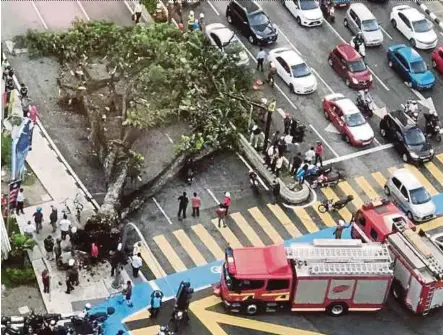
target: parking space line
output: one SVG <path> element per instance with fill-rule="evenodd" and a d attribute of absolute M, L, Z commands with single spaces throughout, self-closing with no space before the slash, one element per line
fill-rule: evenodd
<path fill-rule="evenodd" d="M 262 247 L 266 245 L 264 244 L 256 233 L 239 212 L 237 212 L 230 215 L 237 225 L 241 230 L 254 247 Z"/>
<path fill-rule="evenodd" d="M 185 271 L 187 268 L 177 254 L 174 249 L 164 236 L 165 235 L 158 235 L 153 238 L 153 239 L 163 253 L 165 257 L 177 273 L 178 272 Z"/>
<path fill-rule="evenodd" d="M 222 228 L 218 228 L 218 219 L 216 219 L 210 220 L 223 237 L 227 243 L 231 248 L 243 248 L 243 246 L 238 239 L 233 233 L 230 229 L 229 227 Z"/>
<path fill-rule="evenodd" d="M 214 11 L 218 17 L 219 16 L 220 16 L 219 12 L 218 11 L 212 3 L 211 1 L 207 0 L 207 2 Z"/>
<path fill-rule="evenodd" d="M 381 30 L 383 31 L 386 36 L 392 40 L 393 40 L 393 39 L 390 34 L 388 34 L 386 30 L 382 27 L 380 25 Z"/>
<path fill-rule="evenodd" d="M 49 29 L 46 23 L 37 7 L 35 3 L 35 1 L 31 1 L 31 3 L 35 11 L 41 22 L 46 30 L 50 30 Z"/>
<path fill-rule="evenodd" d="M 284 227 L 291 237 L 298 237 L 302 236 L 301 232 L 298 229 L 293 223 L 289 217 L 287 216 L 279 205 L 268 204 L 267 206 L 273 214 L 278 220 L 283 227 Z"/>
<path fill-rule="evenodd" d="M 329 143 L 325 141 L 325 140 L 320 134 L 314 127 L 311 123 L 310 125 L 311 130 L 312 129 L 325 145 L 329 148 L 336 158 L 338 158 L 340 157 L 335 151 L 329 144 Z"/>
<path fill-rule="evenodd" d="M 220 260 L 224 258 L 224 253 L 220 247 L 218 245 L 214 239 L 208 232 L 202 224 L 198 224 L 191 227 L 196 234 L 200 239 L 204 245 L 208 248 L 211 253 L 215 258 L 215 259 Z"/>
<path fill-rule="evenodd" d="M 185 230 L 182 229 L 178 230 L 173 232 L 173 233 L 181 245 L 190 257 L 196 266 L 199 266 L 207 264 L 207 263 L 203 256 L 202 255 L 188 236 L 184 231 Z"/>
<path fill-rule="evenodd" d="M 166 213 L 155 198 L 154 197 L 152 198 L 157 207 L 161 212 L 164 216 L 170 225 L 174 224 L 172 222 Z"/>
<path fill-rule="evenodd" d="M 298 218 L 299 218 L 304 226 L 308 231 L 309 233 L 313 233 L 318 231 L 319 230 L 317 226 L 315 224 L 310 216 L 305 209 L 301 208 L 295 208 L 293 209 Z"/>
<path fill-rule="evenodd" d="M 282 238 L 274 228 L 271 224 L 257 207 L 255 207 L 248 209 L 248 210 L 251 215 L 260 226 L 263 230 L 273 242 L 273 243 L 278 244 L 283 243 L 284 240 Z"/>
<path fill-rule="evenodd" d="M 82 12 L 87 20 L 88 21 L 90 21 L 90 18 L 86 11 L 84 7 L 79 0 L 76 1 L 76 2 L 80 8 Z"/>

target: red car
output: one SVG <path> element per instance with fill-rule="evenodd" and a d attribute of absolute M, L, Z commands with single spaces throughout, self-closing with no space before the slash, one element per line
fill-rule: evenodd
<path fill-rule="evenodd" d="M 441 47 L 435 49 L 432 54 L 432 65 L 439 73 L 443 74 L 443 46 L 439 46 Z"/>
<path fill-rule="evenodd" d="M 373 78 L 364 61 L 360 54 L 349 44 L 344 43 L 339 45 L 330 52 L 328 60 L 329 65 L 344 79 L 347 86 L 359 90 L 369 88 L 372 84 Z"/>
<path fill-rule="evenodd" d="M 371 127 L 354 103 L 343 95 L 338 93 L 334 93 L 323 98 L 323 110 L 325 118 L 333 123 L 345 141 L 350 144 L 356 146 L 365 146 L 371 144 L 374 138 L 374 133 Z"/>

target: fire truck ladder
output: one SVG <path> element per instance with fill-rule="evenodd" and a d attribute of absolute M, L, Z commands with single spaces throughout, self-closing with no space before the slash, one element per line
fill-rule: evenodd
<path fill-rule="evenodd" d="M 434 294 L 435 288 L 433 285 L 429 290 L 428 294 L 426 298 L 426 304 L 424 309 L 424 313 L 428 312 L 431 308 L 432 300 Z"/>
<path fill-rule="evenodd" d="M 304 260 L 326 260 L 335 261 L 348 259 L 351 261 L 360 261 L 364 260 L 369 261 L 381 261 L 390 260 L 388 249 L 383 247 L 383 248 L 378 247 L 374 248 L 358 247 L 314 247 L 310 246 L 304 247 L 290 247 L 286 248 L 287 259 L 306 261 Z"/>
<path fill-rule="evenodd" d="M 310 264 L 311 268 L 311 273 L 316 275 L 325 274 L 344 274 L 342 275 L 351 274 L 387 274 L 392 273 L 389 261 L 384 263 L 322 263 Z"/>
<path fill-rule="evenodd" d="M 394 218 L 392 219 L 392 223 L 394 227 L 395 227 L 398 232 L 402 232 L 403 233 L 409 227 L 408 224 L 404 218 L 400 216 L 401 217 Z"/>

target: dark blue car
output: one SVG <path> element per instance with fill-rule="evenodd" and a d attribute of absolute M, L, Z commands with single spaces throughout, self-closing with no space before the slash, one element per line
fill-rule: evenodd
<path fill-rule="evenodd" d="M 403 44 L 389 46 L 387 55 L 388 59 L 388 65 L 398 73 L 405 81 L 408 86 L 420 90 L 431 89 L 435 83 L 435 76 L 427 67 L 425 62 L 416 50 Z"/>

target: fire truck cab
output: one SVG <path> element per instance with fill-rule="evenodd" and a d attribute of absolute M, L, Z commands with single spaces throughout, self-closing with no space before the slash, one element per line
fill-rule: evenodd
<path fill-rule="evenodd" d="M 401 218 L 407 223 L 408 227 L 414 230 L 416 229 L 415 224 L 410 221 L 401 210 L 400 210 L 389 200 L 384 199 L 377 202 L 365 203 L 354 215 L 353 223 L 351 230 L 351 237 L 354 239 L 362 239 L 356 227 L 360 228 L 371 241 L 376 242 L 385 242 L 387 237 L 391 234 L 397 232 L 393 224 L 393 219 Z"/>
<path fill-rule="evenodd" d="M 392 261 L 386 246 L 379 243 L 364 243 L 358 240 L 315 240 L 311 243 L 296 243 L 286 248 L 282 245 L 276 245 L 260 248 L 243 248 L 235 249 L 227 248 L 225 252 L 225 262 L 222 268 L 221 281 L 214 288 L 214 293 L 221 298 L 226 309 L 231 312 L 244 313 L 253 315 L 259 312 L 274 312 L 278 310 L 305 311 L 326 311 L 335 317 L 350 311 L 374 311 L 382 308 L 388 296 L 393 276 L 391 265 Z"/>

